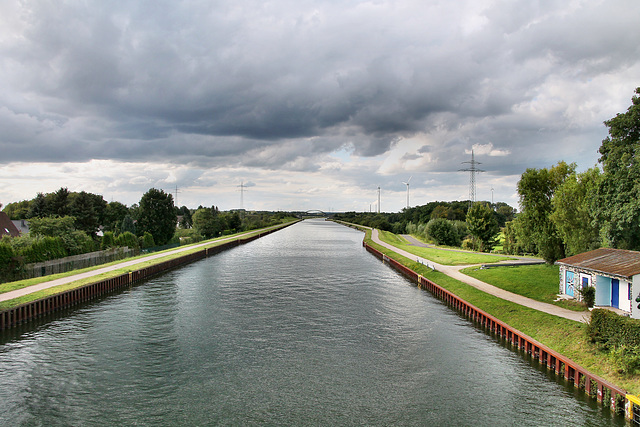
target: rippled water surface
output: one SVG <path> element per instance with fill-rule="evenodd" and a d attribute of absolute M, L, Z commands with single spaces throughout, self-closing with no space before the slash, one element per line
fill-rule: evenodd
<path fill-rule="evenodd" d="M 501 425 L 625 425 L 593 403 L 575 396 L 572 389 L 557 382 L 447 308 L 427 292 L 418 289 L 361 248 L 362 233 L 328 222 L 310 219 L 250 243 L 168 273 L 31 329 L 4 335 L 0 347 L 0 425 L 394 425 L 492 426 Z"/>

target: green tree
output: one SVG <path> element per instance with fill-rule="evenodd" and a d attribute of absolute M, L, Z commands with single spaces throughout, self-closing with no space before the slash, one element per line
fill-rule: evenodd
<path fill-rule="evenodd" d="M 603 176 L 598 186 L 597 197 L 592 207 L 596 213 L 607 245 L 618 248 L 639 250 L 640 246 L 640 187 L 640 153 L 640 86 L 632 98 L 632 104 L 625 113 L 619 113 L 613 118 L 604 122 L 609 129 L 609 136 L 604 139 L 599 150 L 601 156 L 599 160 L 603 168 Z"/>
<path fill-rule="evenodd" d="M 218 219 L 213 210 L 209 208 L 199 208 L 193 215 L 193 226 L 197 231 L 201 235 L 206 239 L 210 239 L 219 235 L 221 231 Z"/>
<path fill-rule="evenodd" d="M 54 217 L 34 218 L 30 219 L 29 224 L 30 229 L 29 233 L 34 236 L 41 236 L 58 237 L 66 234 L 70 234 L 77 229 L 75 229 L 75 217 L 69 216 L 62 217 Z"/>
<path fill-rule="evenodd" d="M 47 203 L 45 195 L 40 191 L 32 201 L 31 201 L 27 218 L 41 218 L 47 216 Z"/>
<path fill-rule="evenodd" d="M 550 217 L 553 210 L 552 200 L 556 190 L 570 175 L 575 173 L 575 164 L 570 164 L 562 161 L 550 169 L 527 169 L 522 175 L 517 187 L 520 198 L 521 212 L 517 218 L 519 234 L 526 236 L 526 240 L 531 239 L 540 255 L 544 258 L 546 262 L 552 264 L 557 260 L 565 256 L 565 249 L 564 244 L 555 224 Z"/>
<path fill-rule="evenodd" d="M 161 190 L 151 188 L 142 196 L 139 206 L 139 216 L 137 226 L 137 232 L 143 236 L 145 232 L 149 232 L 152 236 L 156 245 L 164 245 L 168 243 L 175 233 L 177 222 L 177 218 L 172 195 Z"/>
<path fill-rule="evenodd" d="M 102 238 L 101 249 L 105 250 L 110 248 L 115 247 L 115 240 L 113 232 L 109 231 L 105 232 Z"/>
<path fill-rule="evenodd" d="M 556 190 L 552 200 L 553 211 L 550 217 L 566 247 L 566 255 L 570 256 L 600 247 L 600 236 L 591 207 L 593 204 L 591 199 L 596 193 L 601 176 L 599 168 L 592 168 L 580 174 L 571 174 Z"/>
<path fill-rule="evenodd" d="M 70 192 L 66 187 L 62 187 L 54 193 L 49 194 L 47 200 L 48 204 L 47 209 L 49 215 L 56 215 L 61 217 L 66 216 L 70 214 L 69 203 L 69 198 Z"/>
<path fill-rule="evenodd" d="M 28 216 L 30 208 L 30 201 L 28 200 L 18 202 L 10 203 L 5 206 L 3 210 L 12 220 L 26 219 Z"/>
<path fill-rule="evenodd" d="M 188 229 L 192 227 L 193 225 L 193 221 L 191 211 L 186 206 L 182 206 L 179 210 L 177 214 L 181 216 L 180 223 L 180 227 L 184 229 Z"/>
<path fill-rule="evenodd" d="M 121 231 L 122 226 L 122 222 L 126 216 L 130 214 L 129 210 L 125 204 L 116 201 L 112 201 L 107 204 L 104 210 L 104 219 L 102 222 L 105 231 L 112 231 L 117 234 Z"/>
<path fill-rule="evenodd" d="M 126 231 L 119 234 L 116 239 L 116 245 L 123 247 L 128 247 L 132 249 L 139 249 L 139 241 L 137 237 L 132 232 Z"/>
<path fill-rule="evenodd" d="M 123 217 L 120 227 L 120 233 L 124 233 L 128 232 L 134 234 L 135 236 L 136 232 L 136 227 L 132 217 L 128 214 Z"/>
<path fill-rule="evenodd" d="M 461 243 L 455 226 L 452 221 L 450 221 L 442 217 L 437 217 L 427 222 L 426 231 L 427 234 L 437 245 L 457 246 Z"/>
<path fill-rule="evenodd" d="M 144 233 L 141 239 L 142 241 L 142 245 L 141 243 L 142 248 L 148 248 L 152 247 L 156 245 L 152 234 L 148 232 L 144 232 Z"/>
<path fill-rule="evenodd" d="M 499 227 L 493 211 L 488 204 L 478 202 L 473 204 L 467 213 L 466 221 L 468 225 L 468 232 L 473 237 L 475 249 L 483 251 L 490 251 L 496 243 L 496 238 L 499 232 Z"/>
<path fill-rule="evenodd" d="M 92 237 L 96 237 L 100 226 L 99 209 L 100 204 L 94 196 L 86 192 L 83 191 L 79 193 L 74 193 L 69 208 L 70 213 L 75 217 L 75 223 L 76 229 L 83 231 Z"/>
<path fill-rule="evenodd" d="M 514 208 L 503 202 L 499 202 L 495 204 L 495 212 L 498 222 L 501 227 L 504 227 L 506 223 L 513 220 L 515 216 L 516 211 Z"/>

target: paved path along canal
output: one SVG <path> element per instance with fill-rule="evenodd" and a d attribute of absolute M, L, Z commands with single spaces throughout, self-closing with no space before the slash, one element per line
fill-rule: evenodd
<path fill-rule="evenodd" d="M 577 312 L 566 309 L 550 304 L 537 301 L 499 288 L 464 274 L 460 270 L 470 265 L 458 266 L 449 266 L 436 263 L 432 261 L 415 255 L 380 240 L 378 230 L 373 228 L 372 233 L 372 240 L 376 243 L 404 256 L 410 259 L 415 259 L 451 277 L 470 285 L 487 293 L 512 302 L 557 316 L 580 322 L 587 322 L 590 318 L 590 312 Z"/>
<path fill-rule="evenodd" d="M 573 388 L 479 328 L 427 292 L 418 288 L 362 248 L 362 233 L 329 221 L 309 220 L 170 271 L 57 316 L 0 333 L 0 425 L 74 425 L 83 426 L 128 425 L 179 426 L 203 425 L 354 426 L 578 426 L 626 425 L 600 405 L 577 394 Z"/>

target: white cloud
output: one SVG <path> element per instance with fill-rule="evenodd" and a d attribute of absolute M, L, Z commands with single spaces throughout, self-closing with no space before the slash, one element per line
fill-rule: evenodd
<path fill-rule="evenodd" d="M 487 0 L 455 2 L 348 2 L 274 1 L 168 2 L 70 1 L 63 3 L 4 1 L 0 7 L 0 176 L 10 179 L 11 187 L 0 189 L 0 198 L 6 203 L 80 182 L 85 189 L 133 204 L 149 186 L 181 187 L 179 198 L 186 203 L 234 207 L 239 196 L 234 186 L 249 177 L 262 191 L 246 195 L 246 202 L 266 209 L 305 203 L 331 204 L 338 209 L 364 209 L 377 185 L 384 186 L 389 211 L 404 207 L 401 180 L 414 174 L 416 200 L 466 198 L 464 178 L 458 171 L 472 149 L 487 171 L 480 179 L 490 183 L 513 205 L 516 177 L 528 167 L 547 167 L 562 159 L 590 167 L 597 161 L 597 149 L 607 132 L 601 122 L 627 109 L 640 72 L 640 29 L 636 21 L 640 7 L 636 0 L 545 2 Z M 304 201 L 295 198 L 313 190 L 315 198 Z M 276 184 L 283 175 L 291 178 L 288 185 Z"/>

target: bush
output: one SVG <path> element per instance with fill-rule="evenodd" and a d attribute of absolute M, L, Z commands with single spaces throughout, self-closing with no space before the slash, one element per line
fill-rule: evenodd
<path fill-rule="evenodd" d="M 428 221 L 426 228 L 427 235 L 438 245 L 459 246 L 460 240 L 453 222 L 443 218 L 436 218 Z"/>
<path fill-rule="evenodd" d="M 19 274 L 23 266 L 23 259 L 17 255 L 15 251 L 11 245 L 4 242 L 0 242 L 0 282 L 9 281 L 14 280 Z"/>
<path fill-rule="evenodd" d="M 154 247 L 155 245 L 154 239 L 151 233 L 149 232 L 145 232 L 142 238 L 141 247 L 143 248 L 147 248 Z"/>
<path fill-rule="evenodd" d="M 25 249 L 22 253 L 25 257 L 25 262 L 28 263 L 41 262 L 64 257 L 68 255 L 63 241 L 60 237 L 44 237 L 39 239 L 36 239 L 30 247 Z"/>
<path fill-rule="evenodd" d="M 589 286 L 588 287 L 581 289 L 580 292 L 581 293 L 583 302 L 588 306 L 586 307 L 593 307 L 595 303 L 595 299 L 596 293 L 595 287 Z"/>
<path fill-rule="evenodd" d="M 589 339 L 593 342 L 598 344 L 606 351 L 610 351 L 620 370 L 632 374 L 640 371 L 640 321 L 636 319 L 620 316 L 611 311 L 603 309 L 596 309 L 592 311 L 591 319 L 587 327 L 587 332 Z"/>
<path fill-rule="evenodd" d="M 132 232 L 126 231 L 118 235 L 118 236 L 115 240 L 116 245 L 120 247 L 128 247 L 132 249 L 139 249 L 140 244 L 138 239 Z"/>
<path fill-rule="evenodd" d="M 103 250 L 107 249 L 112 248 L 115 246 L 115 242 L 114 233 L 110 231 L 106 231 L 108 232 L 105 232 L 102 238 L 101 249 Z"/>

